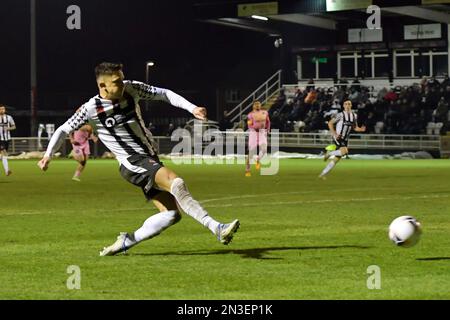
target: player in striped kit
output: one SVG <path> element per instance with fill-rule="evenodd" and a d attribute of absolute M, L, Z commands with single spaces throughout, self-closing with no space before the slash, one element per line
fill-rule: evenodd
<path fill-rule="evenodd" d="M 11 135 L 10 132 L 16 129 L 15 123 L 12 117 L 6 114 L 6 109 L 4 105 L 0 103 L 0 155 L 6 176 L 12 175 L 12 171 L 9 169 L 8 158 L 7 160 L 8 155 L 8 151 L 9 143 L 11 139 Z"/>
<path fill-rule="evenodd" d="M 333 151 L 326 151 L 323 161 L 327 161 L 331 156 L 335 156 L 327 165 L 318 178 L 324 179 L 327 174 L 332 170 L 342 157 L 348 154 L 348 140 L 352 129 L 357 132 L 365 132 L 366 128 L 365 126 L 358 127 L 357 122 L 357 115 L 352 110 L 352 103 L 350 100 L 346 100 L 343 105 L 344 107 L 344 111 L 339 113 L 332 119 L 328 123 L 329 130 L 332 134 L 333 140 L 337 150 Z"/>
<path fill-rule="evenodd" d="M 72 176 L 72 180 L 79 182 L 81 181 L 80 178 L 81 173 L 84 169 L 89 158 L 90 152 L 89 140 L 93 140 L 94 142 L 98 142 L 98 138 L 93 134 L 93 127 L 88 124 L 82 126 L 79 130 L 75 131 L 70 134 L 70 140 L 72 145 L 73 151 L 73 158 L 79 163 L 73 177 Z"/>
<path fill-rule="evenodd" d="M 121 64 L 101 63 L 95 70 L 99 94 L 88 101 L 68 120 L 56 130 L 49 143 L 46 153 L 38 164 L 43 171 L 47 170 L 51 157 L 63 142 L 67 134 L 76 130 L 89 121 L 96 125 L 98 137 L 115 155 L 120 165 L 120 172 L 123 178 L 142 189 L 146 198 L 152 201 L 160 212 L 148 218 L 139 229 L 132 233 L 121 232 L 114 243 L 101 251 L 100 256 L 114 255 L 128 249 L 144 240 L 154 237 L 181 219 L 179 207 L 185 212 L 211 231 L 221 243 L 228 244 L 239 227 L 239 221 L 235 220 L 228 224 L 223 224 L 213 219 L 201 205 L 192 196 L 188 190 L 183 179 L 171 170 L 163 166 L 159 159 L 150 137 L 151 133 L 145 127 L 138 104 L 139 100 L 161 100 L 191 112 L 197 119 L 206 120 L 206 108 L 198 107 L 170 90 L 159 88 L 135 81 L 124 81 L 124 76 Z"/>

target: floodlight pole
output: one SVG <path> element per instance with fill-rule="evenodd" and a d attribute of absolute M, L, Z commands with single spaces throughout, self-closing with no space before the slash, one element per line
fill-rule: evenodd
<path fill-rule="evenodd" d="M 149 67 L 151 67 L 155 65 L 153 61 L 147 61 L 146 64 L 146 84 L 149 84 Z M 146 110 L 147 112 L 148 110 L 148 101 L 145 102 Z"/>
<path fill-rule="evenodd" d="M 31 129 L 30 135 L 32 136 L 36 134 L 37 130 L 37 119 L 36 96 L 37 79 L 36 72 L 36 0 L 30 0 L 30 13 L 31 15 L 30 24 L 30 77 L 30 131 Z"/>
<path fill-rule="evenodd" d="M 448 58 L 448 69 L 447 73 L 449 77 L 450 75 L 450 24 L 447 24 L 447 34 L 448 40 L 447 44 Z"/>
<path fill-rule="evenodd" d="M 147 63 L 146 61 L 146 83 L 149 84 L 149 67 L 151 67 L 155 65 L 156 64 L 152 61 L 148 61 Z"/>

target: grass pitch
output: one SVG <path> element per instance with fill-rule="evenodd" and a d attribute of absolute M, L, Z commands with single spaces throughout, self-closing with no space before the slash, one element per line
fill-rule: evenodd
<path fill-rule="evenodd" d="M 281 161 L 278 175 L 245 177 L 243 165 L 172 165 L 169 160 L 164 162 L 185 179 L 191 192 L 217 220 L 227 222 L 239 217 L 242 226 L 229 246 L 222 246 L 212 234 L 187 215 L 177 224 L 155 238 L 142 243 L 123 255 L 99 258 L 99 250 L 113 242 L 120 231 L 134 231 L 148 217 L 157 212 L 151 204 L 146 203 L 140 189 L 129 184 L 119 176 L 117 161 L 111 160 L 90 160 L 79 184 L 71 180 L 76 163 L 72 160 L 54 160 L 46 174 L 38 170 L 35 161 L 10 161 L 13 176 L 0 175 L 0 299 L 418 299 L 450 299 L 450 201 L 449 197 L 450 161 L 446 160 L 347 160 L 341 161 L 325 182 L 316 178 L 326 163 L 318 160 L 291 160 Z M 396 247 L 387 239 L 387 227 L 394 218 L 404 214 L 415 215 L 423 224 L 423 234 L 418 246 L 408 249 Z M 372 265 L 379 266 L 381 271 L 381 289 L 368 290 L 368 267 Z M 81 273 L 81 289 L 69 290 L 66 284 L 71 274 L 66 272 L 71 265 L 79 266 Z"/>

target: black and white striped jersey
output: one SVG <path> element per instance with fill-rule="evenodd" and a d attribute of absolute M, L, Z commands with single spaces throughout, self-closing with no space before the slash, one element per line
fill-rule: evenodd
<path fill-rule="evenodd" d="M 357 122 L 357 114 L 353 112 L 348 112 L 344 111 L 337 114 L 334 119 L 336 126 L 336 132 L 340 137 L 340 139 L 344 140 L 348 140 L 351 130 L 353 129 Z"/>
<path fill-rule="evenodd" d="M 139 100 L 158 100 L 167 102 L 172 105 L 186 110 L 192 113 L 196 106 L 177 94 L 169 90 L 152 86 L 136 81 L 124 81 L 125 87 L 122 101 L 117 101 L 105 100 L 98 95 L 92 98 L 78 109 L 76 113 L 61 126 L 56 130 L 49 143 L 45 156 L 51 157 L 59 148 L 66 136 L 68 134 L 78 129 L 89 121 L 96 126 L 98 137 L 109 150 L 114 153 L 118 161 L 122 164 L 129 164 L 126 159 L 132 155 L 140 154 L 143 155 L 155 155 L 156 151 L 152 144 L 151 133 L 145 126 L 141 115 L 140 108 L 138 104 Z"/>
<path fill-rule="evenodd" d="M 0 115 L 0 141 L 7 141 L 11 140 L 11 135 L 9 130 L 6 129 L 9 128 L 16 126 L 15 125 L 13 118 L 9 115 L 3 114 L 5 115 Z"/>

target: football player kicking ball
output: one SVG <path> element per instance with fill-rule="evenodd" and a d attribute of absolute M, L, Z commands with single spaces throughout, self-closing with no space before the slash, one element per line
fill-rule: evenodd
<path fill-rule="evenodd" d="M 365 132 L 366 128 L 365 126 L 357 127 L 357 115 L 352 110 L 352 103 L 349 99 L 344 102 L 344 111 L 339 113 L 332 119 L 328 123 L 329 130 L 332 134 L 333 140 L 337 150 L 333 151 L 327 150 L 324 157 L 324 161 L 327 161 L 331 156 L 335 156 L 327 165 L 319 176 L 322 179 L 326 179 L 326 175 L 330 172 L 341 159 L 344 156 L 348 154 L 348 140 L 352 129 L 357 132 Z"/>
<path fill-rule="evenodd" d="M 211 231 L 222 244 L 228 244 L 239 227 L 239 221 L 235 220 L 228 224 L 223 224 L 213 219 L 203 207 L 193 197 L 189 191 L 183 179 L 171 170 L 163 166 L 159 159 L 150 137 L 151 133 L 145 127 L 138 104 L 139 100 L 162 100 L 192 113 L 196 119 L 206 120 L 206 109 L 192 104 L 182 97 L 169 90 L 155 87 L 137 81 L 125 81 L 121 64 L 107 63 L 102 63 L 96 67 L 95 71 L 99 94 L 88 101 L 68 120 L 56 130 L 50 141 L 44 157 L 39 161 L 38 165 L 43 171 L 47 170 L 51 157 L 64 141 L 66 135 L 80 128 L 89 121 L 93 122 L 97 129 L 98 137 L 115 155 L 120 164 L 120 172 L 123 178 L 142 189 L 146 198 L 152 201 L 160 212 L 148 218 L 137 231 L 129 233 L 121 232 L 114 243 L 101 251 L 100 256 L 114 255 L 124 251 L 147 239 L 157 236 L 163 231 L 176 223 L 181 219 L 180 208 L 185 212 Z"/>
<path fill-rule="evenodd" d="M 251 175 L 250 166 L 250 162 L 256 157 L 256 164 L 255 166 L 258 171 L 260 168 L 260 162 L 262 158 L 266 155 L 267 151 L 267 135 L 270 130 L 270 120 L 268 112 L 265 110 L 261 109 L 261 104 L 258 100 L 253 103 L 253 111 L 248 114 L 247 118 L 247 122 L 249 130 L 248 150 L 248 154 L 246 160 L 246 171 L 245 176 L 250 177 Z M 258 148 L 259 146 L 259 154 L 257 154 Z"/>
<path fill-rule="evenodd" d="M 70 139 L 73 149 L 73 155 L 74 159 L 79 163 L 73 177 L 72 176 L 72 180 L 80 182 L 80 176 L 82 172 L 85 168 L 88 158 L 89 160 L 90 151 L 89 140 L 93 140 L 95 143 L 99 140 L 93 133 L 92 127 L 88 124 L 82 126 L 79 130 L 75 131 L 70 134 Z"/>

